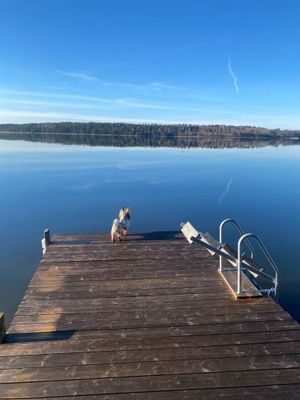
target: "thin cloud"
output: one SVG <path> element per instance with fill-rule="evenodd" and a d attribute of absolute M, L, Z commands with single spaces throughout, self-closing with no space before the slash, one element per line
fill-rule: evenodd
<path fill-rule="evenodd" d="M 228 62 L 228 71 L 233 80 L 233 83 L 236 91 L 239 92 L 238 79 L 232 68 L 231 60 L 229 57 Z"/>
<path fill-rule="evenodd" d="M 101 80 L 94 76 L 83 73 L 73 72 L 61 71 L 57 70 L 56 73 L 66 76 L 84 81 L 94 81 L 101 82 Z"/>
<path fill-rule="evenodd" d="M 88 101 L 91 103 L 99 103 L 117 106 L 120 106 L 132 108 L 157 109 L 167 110 L 178 109 L 182 107 L 168 105 L 149 103 L 144 102 L 139 99 L 121 98 L 106 98 L 59 93 L 36 92 L 26 91 L 18 91 L 6 89 L 0 89 L 0 94 L 9 94 L 17 96 L 35 97 L 42 98 L 70 100 L 79 101 L 85 102 L 80 104 L 73 103 L 69 103 L 45 101 L 37 101 L 29 99 L 1 99 L 0 97 L 0 102 L 29 105 L 62 106 L 70 107 L 72 106 L 77 108 L 82 106 L 82 108 L 87 108 L 92 106 L 86 103 Z"/>
<path fill-rule="evenodd" d="M 172 123 L 171 121 L 167 121 L 158 119 L 132 118 L 120 118 L 109 115 L 94 115 L 76 114 L 60 112 L 46 112 L 24 111 L 16 110 L 0 109 L 0 123 L 18 123 L 41 122 L 57 122 L 68 121 L 89 122 L 93 121 L 98 122 L 107 122 L 142 123 Z"/>
<path fill-rule="evenodd" d="M 0 94 L 7 94 L 25 97 L 34 97 L 50 99 L 81 101 L 82 108 L 88 108 L 87 102 L 99 104 L 104 104 L 128 108 L 162 110 L 194 112 L 203 112 L 207 113 L 216 112 L 220 112 L 220 110 L 211 110 L 206 108 L 183 106 L 179 104 L 174 105 L 174 104 L 149 103 L 143 101 L 138 98 L 105 98 L 89 96 L 78 95 L 59 93 L 35 92 L 27 91 L 20 91 L 5 89 L 0 89 Z M 7 99 L 7 96 L 4 100 L 0 98 L 0 102 L 30 105 L 61 106 L 72 107 L 71 103 L 64 104 L 61 102 L 52 102 L 48 101 L 42 102 L 40 101 L 36 102 L 31 99 Z M 80 108 L 80 105 L 74 103 L 74 108 Z"/>
<path fill-rule="evenodd" d="M 226 188 L 225 189 L 221 194 L 219 198 L 219 207 L 221 206 L 224 199 L 228 194 L 229 193 L 232 182 L 233 181 L 232 178 L 230 178 L 226 185 Z"/>
<path fill-rule="evenodd" d="M 104 86 L 109 87 L 113 87 L 121 89 L 127 89 L 138 92 L 153 93 L 160 93 L 178 90 L 187 90 L 178 86 L 168 84 L 160 82 L 154 82 L 137 84 L 133 83 L 119 82 L 111 82 L 103 80 L 101 80 L 101 82 Z"/>
<path fill-rule="evenodd" d="M 89 102 L 85 101 L 80 103 L 75 102 L 53 101 L 42 100 L 14 99 L 0 99 L 0 103 L 9 104 L 20 105 L 48 107 L 72 108 L 81 109 L 92 109 L 107 106 L 105 107 L 112 106 L 120 108 L 146 109 L 153 110 L 176 110 L 183 108 L 179 106 L 172 106 L 139 102 L 138 100 L 132 100 L 124 98 L 112 99 L 98 98 L 94 100 L 89 99 Z"/>
<path fill-rule="evenodd" d="M 177 86 L 161 82 L 154 82 L 137 84 L 133 83 L 119 82 L 114 82 L 101 79 L 95 76 L 90 75 L 85 73 L 64 71 L 57 70 L 56 73 L 61 74 L 65 76 L 83 81 L 89 81 L 98 82 L 106 87 L 112 87 L 129 89 L 137 91 L 154 92 L 159 92 L 159 93 L 168 91 L 181 90 L 185 90 L 184 88 Z"/>
<path fill-rule="evenodd" d="M 55 73 L 61 75 L 74 79 L 85 81 L 97 82 L 106 87 L 111 87 L 129 89 L 137 91 L 153 92 L 174 91 L 186 91 L 187 88 L 164 82 L 156 81 L 145 82 L 139 83 L 111 81 L 100 78 L 97 76 L 88 74 L 88 73 L 80 71 L 72 71 L 58 70 L 54 70 Z M 29 76 L 38 76 L 36 72 L 35 73 L 31 72 Z M 24 71 L 16 71 L 20 74 L 25 75 Z M 25 74 L 28 75 L 28 72 Z"/>
<path fill-rule="evenodd" d="M 28 91 L 5 89 L 0 89 L 0 93 L 7 94 L 9 94 L 19 96 L 39 97 L 46 98 L 56 98 L 74 100 L 92 101 L 99 102 L 109 102 L 112 101 L 105 98 L 101 98 L 97 97 L 80 95 L 76 95 L 64 93 L 54 93 L 44 92 Z"/>
<path fill-rule="evenodd" d="M 107 122 L 111 123 L 115 122 L 122 123 L 132 123 L 141 124 L 145 123 L 154 124 L 172 124 L 176 123 L 180 124 L 185 123 L 189 123 L 188 119 L 177 120 L 176 118 L 167 119 L 159 118 L 136 118 L 116 117 L 112 115 L 86 114 L 78 114 L 62 112 L 46 112 L 40 111 L 40 112 L 24 110 L 15 110 L 1 109 L 0 107 L 0 123 L 20 123 L 43 122 L 63 122 L 67 121 L 88 122 Z M 200 124 L 208 124 L 212 122 L 210 121 L 198 120 L 193 123 Z"/>
<path fill-rule="evenodd" d="M 144 90 L 152 91 L 158 93 L 168 92 L 185 91 L 186 89 L 182 87 L 165 83 L 161 82 L 152 82 L 148 84 L 146 84 L 143 86 Z"/>

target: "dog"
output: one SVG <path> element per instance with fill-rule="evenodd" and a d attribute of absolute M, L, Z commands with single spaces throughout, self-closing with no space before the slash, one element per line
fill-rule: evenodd
<path fill-rule="evenodd" d="M 113 222 L 111 230 L 111 242 L 120 241 L 125 238 L 125 237 L 128 233 L 129 221 L 131 218 L 131 212 L 129 208 L 124 207 L 123 206 L 119 212 L 119 216 L 118 219 L 114 219 Z"/>
<path fill-rule="evenodd" d="M 125 237 L 128 233 L 129 221 L 131 218 L 131 212 L 129 208 L 122 207 L 119 213 L 119 223 L 120 233 L 121 237 Z"/>
<path fill-rule="evenodd" d="M 113 222 L 111 230 L 111 242 L 120 241 L 120 236 L 119 221 L 118 219 L 114 219 Z"/>

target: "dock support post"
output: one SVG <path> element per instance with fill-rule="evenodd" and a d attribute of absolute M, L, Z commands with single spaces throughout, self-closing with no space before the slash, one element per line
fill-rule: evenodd
<path fill-rule="evenodd" d="M 44 230 L 44 237 L 41 242 L 43 251 L 43 253 L 44 255 L 46 251 L 48 246 L 50 245 L 50 232 L 49 228 L 48 228 Z"/>
<path fill-rule="evenodd" d="M 50 244 L 50 232 L 49 228 L 48 228 L 44 230 L 44 235 L 46 247 Z"/>
<path fill-rule="evenodd" d="M 2 342 L 5 336 L 6 332 L 4 320 L 4 313 L 0 313 L 0 343 Z"/>

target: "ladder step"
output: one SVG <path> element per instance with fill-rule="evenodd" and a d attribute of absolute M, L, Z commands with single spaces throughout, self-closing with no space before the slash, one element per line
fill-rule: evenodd
<path fill-rule="evenodd" d="M 242 285 L 241 289 L 242 293 L 238 295 L 236 292 L 237 286 L 237 272 L 233 270 L 223 270 L 223 272 L 219 272 L 233 293 L 236 298 L 243 298 L 262 297 L 262 295 L 258 290 L 256 286 L 251 282 L 244 272 L 242 272 Z M 242 292 L 245 291 L 247 292 Z"/>

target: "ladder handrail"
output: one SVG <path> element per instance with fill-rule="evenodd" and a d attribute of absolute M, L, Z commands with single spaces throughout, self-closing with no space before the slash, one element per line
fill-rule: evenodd
<path fill-rule="evenodd" d="M 255 234 L 251 233 L 247 233 L 243 235 L 239 238 L 239 239 L 237 247 L 238 263 L 237 268 L 238 266 L 237 293 L 238 295 L 241 294 L 241 285 L 242 273 L 241 275 L 242 267 L 242 258 L 243 256 L 241 252 L 241 246 L 244 240 L 246 241 L 247 239 L 251 237 L 255 239 L 259 245 L 275 274 L 274 281 L 274 286 L 275 294 L 277 293 L 278 281 L 278 277 L 279 271 L 275 263 L 267 249 L 260 238 Z"/>
<path fill-rule="evenodd" d="M 197 243 L 207 248 L 212 255 L 217 254 L 222 260 L 224 256 L 234 267 L 233 270 L 237 272 L 237 287 L 236 294 L 240 296 L 248 292 L 256 292 L 265 293 L 269 295 L 272 293 L 277 294 L 279 282 L 279 271 L 269 252 L 259 237 L 252 233 L 242 234 L 238 240 L 237 251 L 231 248 L 227 248 L 225 243 L 215 240 L 211 242 L 208 236 L 198 231 L 188 222 L 181 224 L 182 232 L 190 243 Z M 255 239 L 267 260 L 274 274 L 264 272 L 264 268 L 257 263 L 254 259 L 254 253 L 252 258 L 245 257 L 245 253 L 242 253 L 242 246 L 243 242 L 247 243 L 249 248 L 253 249 L 253 248 L 249 240 L 251 238 Z M 254 280 L 257 290 L 241 290 L 242 272 L 247 271 L 254 276 L 247 276 L 252 280 L 255 278 L 259 277 L 272 283 L 272 288 L 261 288 L 259 283 Z M 233 222 L 237 227 L 241 228 L 237 222 L 230 219 L 226 219 L 220 225 L 221 230 L 226 223 Z M 225 268 L 219 272 L 224 274 Z M 225 271 L 229 271 L 227 267 Z"/>
<path fill-rule="evenodd" d="M 223 226 L 224 228 L 225 224 L 232 223 L 237 229 L 241 236 L 244 235 L 244 232 L 241 227 L 239 223 L 235 220 L 231 218 L 227 218 L 220 223 L 219 228 L 219 242 L 222 243 L 223 243 Z M 251 253 L 250 254 L 250 258 L 253 259 L 254 257 L 254 249 L 249 240 L 247 239 L 246 238 L 245 242 L 249 249 Z M 219 258 L 219 271 L 222 272 L 223 270 L 223 259 L 221 255 Z"/>

